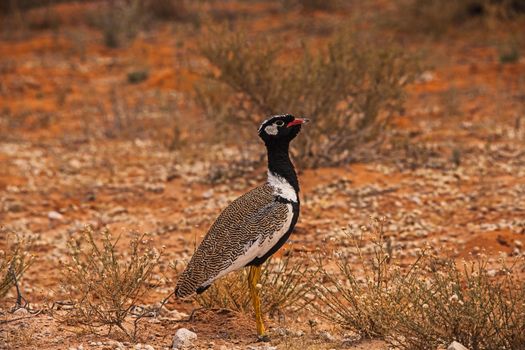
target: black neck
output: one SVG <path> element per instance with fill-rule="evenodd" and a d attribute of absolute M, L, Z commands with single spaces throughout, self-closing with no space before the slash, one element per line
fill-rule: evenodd
<path fill-rule="evenodd" d="M 268 161 L 268 170 L 273 173 L 282 177 L 294 188 L 297 193 L 299 192 L 299 185 L 297 175 L 294 168 L 289 156 L 289 143 L 277 143 L 275 144 L 266 144 L 267 149 Z"/>

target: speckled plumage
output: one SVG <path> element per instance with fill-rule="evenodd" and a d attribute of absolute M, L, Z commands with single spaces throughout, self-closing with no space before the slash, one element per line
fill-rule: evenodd
<path fill-rule="evenodd" d="M 258 338 L 265 339 L 264 326 L 261 311 L 260 299 L 256 287 L 260 277 L 260 266 L 286 242 L 298 219 L 300 206 L 299 199 L 299 184 L 295 170 L 289 156 L 289 144 L 298 135 L 302 124 L 309 120 L 301 118 L 296 118 L 291 114 L 273 116 L 263 121 L 258 130 L 258 134 L 266 146 L 268 159 L 268 179 L 267 183 L 248 192 L 231 203 L 219 216 L 206 235 L 179 279 L 175 292 L 178 297 L 184 297 L 205 291 L 215 280 L 233 271 L 250 265 L 250 272 L 248 280 L 256 318 Z"/>
<path fill-rule="evenodd" d="M 253 254 L 254 248 L 257 254 L 255 258 L 261 258 L 275 246 L 279 245 L 281 237 L 273 237 L 277 234 L 281 236 L 287 235 L 297 220 L 299 203 L 293 203 L 297 210 L 291 210 L 292 205 L 282 198 L 275 195 L 275 188 L 266 184 L 254 189 L 233 201 L 220 215 L 211 227 L 200 245 L 194 254 L 186 269 L 181 275 L 177 284 L 176 293 L 178 297 L 184 297 L 196 292 L 203 291 L 216 279 L 233 268 L 241 268 L 252 263 L 253 257 L 246 261 L 247 252 L 252 248 L 248 254 Z M 252 247 L 257 243 L 259 247 Z M 271 241 L 272 245 L 267 244 Z"/>

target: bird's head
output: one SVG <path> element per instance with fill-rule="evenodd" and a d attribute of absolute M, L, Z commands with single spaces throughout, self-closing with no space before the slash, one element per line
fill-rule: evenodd
<path fill-rule="evenodd" d="M 297 136 L 301 129 L 301 125 L 308 122 L 309 120 L 305 118 L 297 118 L 289 114 L 284 115 L 276 115 L 269 118 L 262 122 L 258 130 L 259 137 L 267 144 L 281 143 L 283 142 L 288 143 Z"/>

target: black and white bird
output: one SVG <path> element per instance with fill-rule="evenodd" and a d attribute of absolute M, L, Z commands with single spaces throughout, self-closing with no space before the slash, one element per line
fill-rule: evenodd
<path fill-rule="evenodd" d="M 262 122 L 258 130 L 258 135 L 266 144 L 268 161 L 268 178 L 266 183 L 250 191 L 233 201 L 219 216 L 211 227 L 178 280 L 175 293 L 179 297 L 185 297 L 195 293 L 202 293 L 216 280 L 233 271 L 246 267 L 250 267 L 248 278 L 251 296 L 256 316 L 257 332 L 259 340 L 268 340 L 264 327 L 257 285 L 261 274 L 261 265 L 285 243 L 292 232 L 299 216 L 300 207 L 298 178 L 289 156 L 289 144 L 300 132 L 302 124 L 306 123 L 309 119 L 297 118 L 289 114 L 273 116 Z"/>

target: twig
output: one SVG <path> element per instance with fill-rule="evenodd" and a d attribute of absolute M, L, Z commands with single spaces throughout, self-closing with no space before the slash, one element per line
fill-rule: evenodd
<path fill-rule="evenodd" d="M 183 321 L 183 320 L 180 321 L 187 322 L 193 322 L 194 320 L 195 314 L 199 311 L 203 309 L 205 309 L 205 307 L 201 307 L 199 308 L 194 308 L 191 313 L 187 320 Z"/>
<path fill-rule="evenodd" d="M 13 319 L 5 320 L 0 320 L 0 324 L 6 324 L 11 322 L 15 322 L 21 320 L 31 318 L 36 316 L 40 314 L 40 313 L 44 310 L 40 309 L 35 312 L 36 313 L 32 313 L 28 316 L 25 316 Z"/>
<path fill-rule="evenodd" d="M 168 295 L 168 296 L 163 299 L 159 307 L 157 308 L 155 316 L 157 316 L 160 312 L 160 311 L 171 297 L 175 294 L 175 290 Z"/>
<path fill-rule="evenodd" d="M 19 288 L 18 281 L 17 277 L 12 265 L 10 267 L 10 271 L 9 271 L 12 275 L 17 293 L 17 297 L 15 305 L 10 312 L 14 312 L 19 309 L 23 308 L 27 308 L 28 304 L 29 304 L 25 298 L 22 295 Z M 24 302 L 23 306 L 22 302 Z"/>

